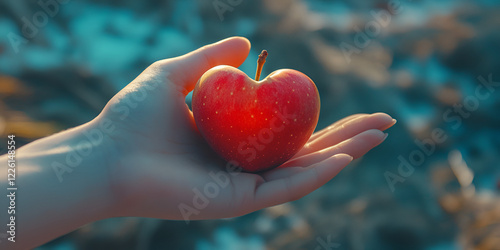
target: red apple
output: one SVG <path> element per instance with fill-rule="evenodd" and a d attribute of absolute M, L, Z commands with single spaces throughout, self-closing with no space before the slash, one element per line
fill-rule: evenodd
<path fill-rule="evenodd" d="M 288 160 L 300 150 L 308 140 L 316 127 L 319 116 L 320 106 L 319 94 L 313 81 L 301 72 L 289 69 L 276 70 L 263 80 L 259 81 L 260 73 L 268 52 L 264 51 L 259 58 L 256 80 L 251 79 L 244 73 L 238 69 L 230 66 L 217 66 L 204 73 L 195 86 L 192 99 L 192 109 L 197 127 L 210 146 L 227 161 L 237 165 L 247 172 L 257 172 L 267 170 L 280 165 Z"/>

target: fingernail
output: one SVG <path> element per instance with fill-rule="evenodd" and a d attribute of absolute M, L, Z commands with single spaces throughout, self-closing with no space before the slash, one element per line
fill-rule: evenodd
<path fill-rule="evenodd" d="M 343 153 L 342 154 L 338 154 L 333 157 L 340 157 L 347 156 L 347 157 L 349 160 L 350 163 L 353 159 L 353 156 Z"/>
<path fill-rule="evenodd" d="M 393 125 L 397 123 L 397 120 L 396 119 L 392 119 L 392 121 Z"/>
<path fill-rule="evenodd" d="M 383 141 L 388 137 L 388 133 L 384 133 L 385 136 L 384 137 L 382 141 Z"/>

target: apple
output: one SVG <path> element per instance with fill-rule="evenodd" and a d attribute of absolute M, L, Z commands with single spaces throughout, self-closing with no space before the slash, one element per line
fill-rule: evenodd
<path fill-rule="evenodd" d="M 290 159 L 303 147 L 313 133 L 318 121 L 320 108 L 320 100 L 318 91 L 313 81 L 303 73 L 290 69 L 282 69 L 275 71 L 263 80 L 259 81 L 261 72 L 267 56 L 265 49 L 259 57 L 255 81 L 238 69 L 230 66 L 223 65 L 212 68 L 203 74 L 195 86 L 192 99 L 192 109 L 196 125 L 202 135 L 214 151 L 227 161 L 240 167 L 247 172 L 258 172 L 268 170 L 278 166 Z"/>

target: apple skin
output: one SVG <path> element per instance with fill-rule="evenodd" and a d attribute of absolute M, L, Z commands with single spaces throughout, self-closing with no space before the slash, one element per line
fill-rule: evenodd
<path fill-rule="evenodd" d="M 320 100 L 318 91 L 313 81 L 304 74 L 298 71 L 289 69 L 276 70 L 263 80 L 257 82 L 238 69 L 230 66 L 222 65 L 213 68 L 204 73 L 195 86 L 192 99 L 192 110 L 197 127 L 212 149 L 227 161 L 242 168 L 245 172 L 258 172 L 268 170 L 278 166 L 290 159 L 303 147 L 313 133 L 318 121 L 320 108 Z"/>

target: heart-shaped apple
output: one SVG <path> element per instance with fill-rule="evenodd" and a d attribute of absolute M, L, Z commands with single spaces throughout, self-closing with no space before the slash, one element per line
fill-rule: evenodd
<path fill-rule="evenodd" d="M 226 160 L 241 167 L 246 172 L 257 172 L 267 170 L 280 165 L 288 160 L 300 150 L 308 140 L 316 127 L 319 116 L 320 105 L 319 94 L 313 81 L 301 72 L 289 69 L 276 70 L 263 80 L 259 82 L 260 74 L 268 52 L 263 51 L 259 58 L 256 80 L 251 79 L 244 73 L 238 69 L 230 66 L 217 66 L 204 73 L 196 85 L 192 96 L 192 108 L 195 121 L 199 130 L 213 150 Z"/>

